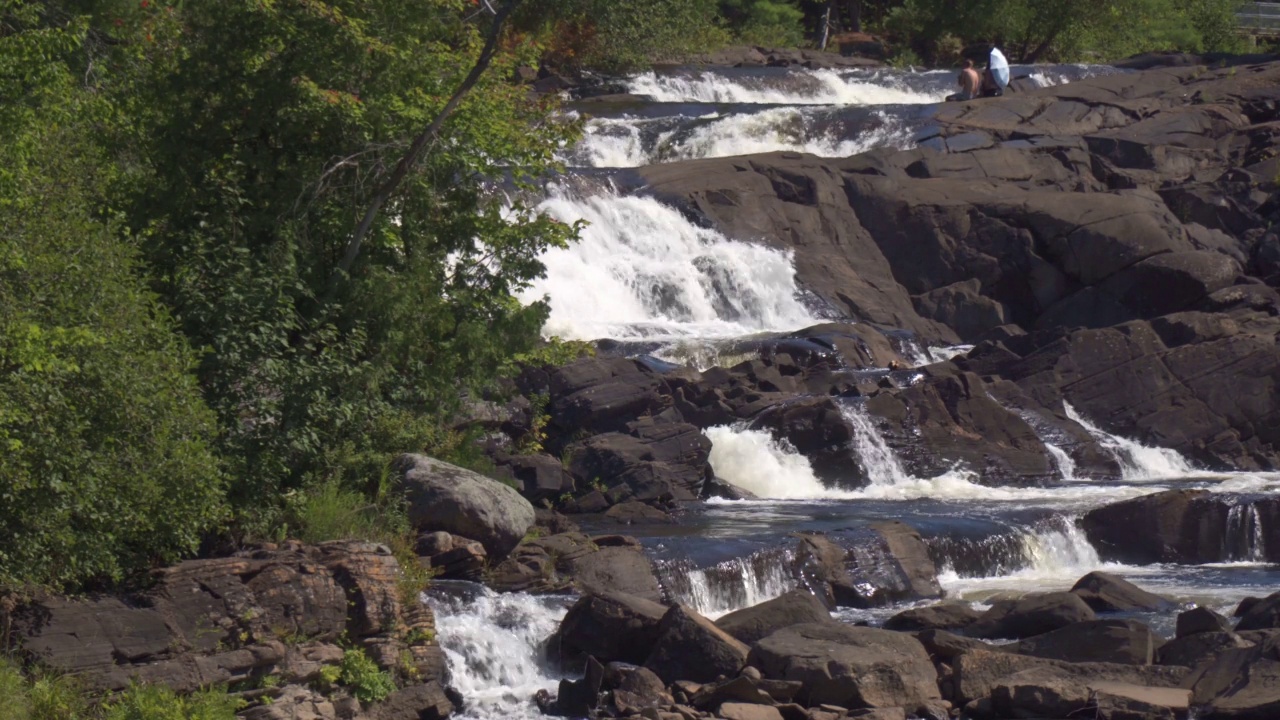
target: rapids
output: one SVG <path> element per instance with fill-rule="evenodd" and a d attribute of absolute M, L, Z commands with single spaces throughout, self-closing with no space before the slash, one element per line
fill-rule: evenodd
<path fill-rule="evenodd" d="M 667 596 L 713 618 L 782 594 L 797 585 L 792 565 L 793 532 L 818 531 L 852 542 L 866 523 L 895 518 L 916 527 L 928 544 L 946 595 L 981 605 L 1006 594 L 1066 589 L 1087 572 L 1107 569 L 1176 600 L 1228 611 L 1245 595 L 1264 594 L 1280 584 L 1280 570 L 1262 562 L 1263 522 L 1252 506 L 1234 507 L 1227 521 L 1231 563 L 1194 566 L 1128 566 L 1103 562 L 1077 523 L 1093 507 L 1171 488 L 1202 488 L 1227 494 L 1275 490 L 1280 476 L 1257 473 L 1207 473 L 1174 452 L 1106 432 L 1067 404 L 1062 411 L 1092 434 L 1121 467 L 1121 478 L 1079 477 L 1065 438 L 1043 436 L 1061 479 L 1029 487 L 991 487 L 975 474 L 956 469 L 931 477 L 914 477 L 869 415 L 854 401 L 841 409 L 854 434 L 848 458 L 870 482 L 859 488 L 827 487 L 796 448 L 748 425 L 725 425 L 704 430 L 711 443 L 710 464 L 718 477 L 755 495 L 753 500 L 692 502 L 676 524 L 632 525 L 624 531 L 639 539 L 655 562 Z M 797 284 L 791 253 L 744 238 L 729 238 L 654 197 L 621 191 L 607 181 L 605 191 L 573 190 L 571 182 L 549 189 L 539 208 L 562 222 L 588 221 L 580 243 L 545 254 L 546 276 L 522 295 L 525 303 L 546 298 L 551 311 L 546 333 L 564 338 L 608 341 L 614 352 L 706 368 L 751 358 L 754 338 L 798 330 L 833 317 Z M 839 158 L 878 147 L 906 148 L 955 80 L 953 72 L 845 71 L 764 68 L 667 71 L 628 78 L 628 98 L 573 104 L 586 120 L 586 135 L 579 145 L 562 151 L 565 163 L 583 173 L 700 158 L 786 150 Z M 454 681 L 467 703 L 463 718 L 538 717 L 529 699 L 539 688 L 553 691 L 560 677 L 545 665 L 540 644 L 555 628 L 568 599 L 495 594 L 479 588 L 446 586 L 430 592 Z M 1097 67 L 1013 68 L 1043 86 L 1115 71 Z M 972 348 L 922 347 L 904 339 L 901 351 L 915 366 L 943 361 Z M 841 619 L 876 623 L 903 609 L 897 606 L 870 611 L 841 611 Z M 616 526 L 586 518 L 580 522 L 588 532 L 619 532 Z M 1173 614 L 1142 618 L 1168 635 Z"/>

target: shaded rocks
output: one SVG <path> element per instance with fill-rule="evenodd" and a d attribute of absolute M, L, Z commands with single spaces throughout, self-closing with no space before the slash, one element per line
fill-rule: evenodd
<path fill-rule="evenodd" d="M 441 531 L 421 534 L 418 538 L 415 548 L 421 563 L 432 570 L 435 578 L 450 579 L 477 581 L 481 579 L 488 561 L 487 552 L 481 543 Z"/>
<path fill-rule="evenodd" d="M 441 685 L 446 669 L 443 652 L 435 642 L 434 616 L 428 605 L 400 603 L 400 565 L 385 547 L 366 543 L 338 542 L 311 547 L 291 542 L 285 549 L 267 547 L 224 558 L 188 561 L 156 572 L 155 585 L 142 596 L 78 598 L 42 597 L 0 609 L 0 624 L 8 628 L 12 649 L 50 669 L 75 676 L 87 689 L 97 692 L 119 691 L 135 681 L 159 684 L 183 694 L 204 687 L 273 678 L 276 687 L 260 696 L 304 716 L 327 718 L 344 697 L 323 698 L 302 687 L 341 662 L 344 652 L 337 644 L 340 637 L 364 650 L 371 660 L 400 680 L 402 687 L 394 702 L 370 710 L 370 718 L 441 718 L 453 711 Z M 286 717 L 264 706 L 245 708 L 246 717 L 270 719 Z"/>
<path fill-rule="evenodd" d="M 1206 720 L 1265 720 L 1280 716 L 1280 658 L 1264 656 L 1262 649 L 1257 647 L 1224 651 L 1211 662 L 1197 671 L 1190 680 L 1194 704 L 1200 707 L 1200 717 Z"/>
<path fill-rule="evenodd" d="M 1175 665 L 1193 668 L 1197 668 L 1211 661 L 1224 651 L 1250 647 L 1254 644 L 1229 631 L 1220 632 L 1201 632 L 1191 635 L 1181 636 L 1167 642 L 1158 649 L 1156 659 L 1159 665 Z"/>
<path fill-rule="evenodd" d="M 1237 632 L 1243 631 L 1276 628 L 1280 628 L 1280 591 L 1253 603 L 1241 616 L 1235 628 Z"/>
<path fill-rule="evenodd" d="M 869 524 L 863 531 L 864 535 L 851 539 L 851 548 L 844 547 L 821 535 L 801 535 L 794 563 L 796 573 L 814 593 L 831 607 L 876 607 L 900 601 L 941 597 L 935 566 L 919 533 L 904 523 L 894 521 Z"/>
<path fill-rule="evenodd" d="M 1224 616 L 1211 609 L 1203 607 L 1197 607 L 1179 614 L 1176 621 L 1176 638 L 1182 638 L 1201 633 L 1226 632 L 1231 631 L 1230 620 Z"/>
<path fill-rule="evenodd" d="M 1156 611 L 1167 609 L 1172 606 L 1171 601 L 1144 590 L 1130 582 L 1112 574 L 1099 571 L 1094 571 L 1084 576 L 1072 587 L 1071 592 L 1077 595 L 1096 612 Z"/>
<path fill-rule="evenodd" d="M 1136 564 L 1167 562 L 1194 564 L 1226 561 L 1260 554 L 1270 557 L 1280 550 L 1280 503 L 1272 498 L 1241 498 L 1200 490 L 1170 490 L 1107 505 L 1090 511 L 1082 518 L 1082 525 L 1087 535 L 1104 559 Z M 1253 547 L 1260 537 L 1261 547 Z"/>
<path fill-rule="evenodd" d="M 1094 612 L 1078 595 L 1067 592 L 1032 594 L 1016 599 L 997 601 L 976 621 L 966 628 L 966 634 L 981 638 L 1022 639 L 1044 634 L 1077 623 L 1096 619 Z"/>
<path fill-rule="evenodd" d="M 393 469 L 399 475 L 406 495 L 410 520 L 416 528 L 426 531 L 443 531 L 479 541 L 491 557 L 504 557 L 518 544 L 535 522 L 533 506 L 513 488 L 479 474 L 423 455 L 405 454 L 394 460 Z"/>
<path fill-rule="evenodd" d="M 668 683 L 678 680 L 690 680 L 696 682 L 710 682 L 722 677 L 735 676 L 746 663 L 749 647 L 720 629 L 713 623 L 685 606 L 677 605 L 667 611 L 657 629 L 657 639 L 644 665 Z"/>
<path fill-rule="evenodd" d="M 1000 652 L 975 650 L 956 657 L 953 666 L 953 702 L 961 706 L 992 696 L 996 689 L 1025 671 L 1037 670 L 1088 688 L 1102 682 L 1121 683 L 1145 687 L 1179 688 L 1190 673 L 1188 668 L 1132 665 L 1109 663 L 1072 663 Z"/>
<path fill-rule="evenodd" d="M 794 625 L 832 621 L 827 607 L 811 593 L 805 590 L 793 590 L 771 600 L 727 614 L 714 622 L 717 626 L 741 642 L 751 644 L 779 630 Z"/>
<path fill-rule="evenodd" d="M 936 671 L 920 643 L 910 636 L 885 630 L 828 623 L 792 626 L 777 632 L 757 642 L 752 648 L 749 662 L 769 678 L 802 682 L 799 699 L 810 706 L 830 704 L 848 708 L 878 708 L 897 707 L 914 709 L 939 698 Z"/>

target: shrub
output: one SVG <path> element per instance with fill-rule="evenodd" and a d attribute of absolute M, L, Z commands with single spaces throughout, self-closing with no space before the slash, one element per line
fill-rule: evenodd
<path fill-rule="evenodd" d="M 205 690 L 183 697 L 165 686 L 134 684 L 116 700 L 105 706 L 105 720 L 235 720 L 235 713 L 242 705 L 241 701 L 220 690 Z"/>
<path fill-rule="evenodd" d="M 397 689 L 391 676 L 380 668 L 359 648 L 350 648 L 344 654 L 340 667 L 339 682 L 349 689 L 352 695 L 363 703 L 381 702 Z"/>

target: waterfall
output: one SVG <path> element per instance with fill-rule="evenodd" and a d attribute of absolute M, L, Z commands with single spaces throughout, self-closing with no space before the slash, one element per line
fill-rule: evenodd
<path fill-rule="evenodd" d="M 1014 584 L 1035 581 L 1069 585 L 1088 572 L 1101 568 L 1103 564 L 1096 550 L 1079 527 L 1074 517 L 1055 516 L 1029 526 L 1014 528 L 1010 532 L 977 538 L 943 536 L 929 539 L 930 552 L 939 568 L 940 581 L 947 587 L 975 585 L 974 581 L 1002 581 Z"/>
<path fill-rule="evenodd" d="M 1084 418 L 1068 403 L 1064 401 L 1063 405 L 1066 416 L 1080 425 L 1094 437 L 1119 463 L 1123 480 L 1133 482 L 1155 479 L 1179 478 L 1197 472 L 1189 461 L 1174 450 L 1163 448 L 1149 447 L 1132 440 L 1108 433 L 1094 425 Z"/>
<path fill-rule="evenodd" d="M 1252 504 L 1235 504 L 1228 511 L 1225 543 L 1229 559 L 1233 561 L 1266 562 L 1265 535 L 1263 525 L 1256 506 Z"/>
<path fill-rule="evenodd" d="M 450 673 L 450 684 L 465 699 L 465 706 L 456 717 L 465 720 L 535 720 L 543 717 L 533 702 L 534 693 L 543 688 L 555 692 L 559 679 L 544 661 L 542 644 L 557 628 L 566 610 L 564 599 L 531 596 L 523 593 L 499 594 L 481 586 L 457 583 L 434 583 L 427 600 L 436 612 L 437 638 L 446 655 Z"/>
<path fill-rule="evenodd" d="M 752 112 L 737 112 L 705 118 L 682 118 L 683 131 L 668 118 L 594 118 L 587 123 L 583 139 L 565 159 L 569 165 L 581 167 L 633 167 L 692 159 L 734 156 L 782 151 L 802 152 L 824 157 L 846 157 L 881 147 L 904 149 L 911 144 L 913 131 L 900 117 L 892 117 L 882 111 L 874 112 L 872 126 L 849 137 L 842 137 L 843 123 L 822 123 L 827 113 L 793 107 L 781 107 Z"/>
<path fill-rule="evenodd" d="M 696 226 L 676 210 L 650 197 L 621 196 L 611 192 L 583 198 L 555 190 L 539 209 L 566 223 L 582 219 L 588 221 L 580 242 L 547 251 L 542 258 L 548 272 L 521 296 L 526 303 L 546 297 L 552 306 L 546 333 L 572 339 L 654 339 L 732 337 L 768 330 L 792 330 L 817 322 L 799 300 L 791 253 L 759 245 L 730 240 L 714 230 Z"/>
<path fill-rule="evenodd" d="M 718 477 L 763 499 L 813 499 L 839 496 L 838 492 L 827 489 L 815 475 L 808 460 L 785 440 L 775 440 L 768 431 L 719 426 L 707 429 L 703 433 L 713 442 L 708 462 Z"/>
<path fill-rule="evenodd" d="M 1053 461 L 1063 481 L 1070 482 L 1074 482 L 1080 480 L 1075 476 L 1076 463 L 1067 452 L 1057 445 L 1048 442 L 1044 442 L 1044 446 L 1048 450 Z"/>
<path fill-rule="evenodd" d="M 673 600 L 690 607 L 706 617 L 714 619 L 736 610 L 747 608 L 777 597 L 798 586 L 790 570 L 792 550 L 761 551 L 747 557 L 735 558 L 707 568 L 694 568 L 682 561 L 668 563 L 659 568 L 664 586 Z"/>
<path fill-rule="evenodd" d="M 904 486 L 915 480 L 905 470 L 895 452 L 888 446 L 879 430 L 875 426 L 867 412 L 862 408 L 847 403 L 842 405 L 842 413 L 854 430 L 853 448 L 858 461 L 872 486 Z"/>
<path fill-rule="evenodd" d="M 628 93 L 648 96 L 658 103 L 723 103 L 789 105 L 821 104 L 826 105 L 857 105 L 924 104 L 940 102 L 948 92 L 942 89 L 914 90 L 905 86 L 906 75 L 872 74 L 823 70 L 794 70 L 781 74 L 725 74 L 710 72 L 671 75 L 648 72 L 633 77 L 628 84 Z"/>

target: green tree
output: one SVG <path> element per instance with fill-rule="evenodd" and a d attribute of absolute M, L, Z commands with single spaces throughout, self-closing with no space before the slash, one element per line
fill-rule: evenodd
<path fill-rule="evenodd" d="M 194 358 L 137 273 L 137 258 L 104 194 L 114 171 L 90 136 L 113 121 L 111 110 L 98 96 L 84 91 L 64 59 L 83 50 L 88 30 L 79 20 L 51 21 L 40 4 L 5 0 L 0 1 L 0 228 L 0 423 L 0 584 L 32 583 L 65 585 L 119 577 L 194 551 L 203 535 L 223 518 L 223 486 L 218 463 L 210 448 L 215 424 L 189 371 Z"/>

